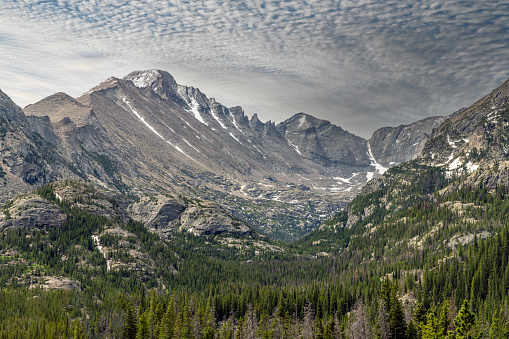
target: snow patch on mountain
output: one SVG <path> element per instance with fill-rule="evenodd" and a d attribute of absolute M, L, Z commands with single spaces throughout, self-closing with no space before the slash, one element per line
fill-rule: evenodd
<path fill-rule="evenodd" d="M 150 85 L 150 81 L 155 77 L 153 76 L 157 76 L 157 71 L 153 70 L 149 70 L 139 74 L 140 75 L 136 78 L 132 79 L 131 80 L 136 87 L 141 88 L 145 88 L 149 86 Z"/>
<path fill-rule="evenodd" d="M 202 154 L 199 150 L 195 148 L 192 144 L 187 141 L 186 139 L 182 138 L 182 140 L 197 152 L 201 154 Z"/>
<path fill-rule="evenodd" d="M 211 107 L 210 112 L 213 117 L 219 124 L 223 129 L 227 130 L 227 126 L 221 121 L 220 122 L 219 116 Z"/>
<path fill-rule="evenodd" d="M 191 108 L 190 112 L 193 113 L 194 117 L 199 121 L 208 126 L 208 124 L 203 118 L 199 110 L 200 105 L 199 104 L 194 98 L 191 98 Z"/>
<path fill-rule="evenodd" d="M 299 123 L 298 128 L 302 127 L 306 122 L 306 116 L 304 115 L 303 114 L 299 120 Z"/>
<path fill-rule="evenodd" d="M 451 142 L 450 137 L 451 136 L 447 135 L 447 141 L 449 145 L 453 148 L 457 148 L 458 147 L 454 144 L 459 141 L 452 141 Z"/>
<path fill-rule="evenodd" d="M 108 259 L 103 247 L 100 243 L 100 240 L 98 236 L 96 235 L 92 235 L 92 239 L 98 250 L 103 256 L 106 261 L 107 267 L 107 271 L 110 271 L 111 267 L 111 260 Z"/>
<path fill-rule="evenodd" d="M 344 183 L 352 185 L 354 184 L 349 181 L 359 174 L 361 173 L 359 172 L 355 172 L 357 173 L 353 173 L 351 177 L 349 178 L 333 177 L 334 180 L 337 180 L 342 181 L 337 183 Z"/>
<path fill-rule="evenodd" d="M 470 162 L 466 164 L 466 167 L 469 173 L 472 173 L 476 171 L 480 166 L 476 164 L 474 164 L 471 162 Z"/>
<path fill-rule="evenodd" d="M 247 185 L 242 185 L 240 189 L 240 192 L 244 194 L 245 196 L 249 196 L 248 195 L 245 191 L 244 193 L 244 190 L 246 186 Z"/>
<path fill-rule="evenodd" d="M 127 97 L 122 97 L 122 99 L 126 104 L 139 120 L 143 123 L 153 132 L 162 139 L 165 140 L 165 138 L 154 129 L 156 128 L 154 128 L 146 122 L 144 118 L 134 109 L 130 103 L 126 98 Z"/>
<path fill-rule="evenodd" d="M 288 144 L 293 147 L 298 154 L 301 155 L 301 151 L 299 150 L 298 146 L 297 146 L 290 142 L 291 141 L 287 139 Z"/>
<path fill-rule="evenodd" d="M 369 158 L 371 162 L 371 166 L 375 167 L 375 171 L 375 172 L 370 172 L 367 172 L 366 177 L 367 177 L 367 181 L 370 181 L 374 176 L 374 175 L 376 171 L 380 174 L 384 174 L 387 170 L 387 168 L 386 168 L 377 162 L 373 155 L 369 141 L 367 143 L 368 147 L 368 151 L 367 153 Z"/>
<path fill-rule="evenodd" d="M 239 143 L 242 145 L 243 145 L 239 140 L 238 138 L 234 136 L 232 132 L 229 132 L 230 136 L 234 139 Z"/>
<path fill-rule="evenodd" d="M 448 167 L 450 171 L 451 170 L 455 170 L 460 167 L 461 167 L 463 163 L 461 161 L 459 158 L 457 158 L 452 162 L 450 163 Z"/>
<path fill-rule="evenodd" d="M 194 161 L 194 159 L 184 152 L 179 146 L 175 145 L 169 141 L 168 140 L 164 140 L 178 151 L 183 154 L 190 159 Z"/>

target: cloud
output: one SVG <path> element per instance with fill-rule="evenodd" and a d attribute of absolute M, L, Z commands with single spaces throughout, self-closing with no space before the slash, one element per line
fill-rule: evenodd
<path fill-rule="evenodd" d="M 410 122 L 430 115 L 447 114 L 471 103 L 509 77 L 509 3 L 501 0 L 487 2 L 430 0 L 426 1 L 318 0 L 268 1 L 260 0 L 229 1 L 219 0 L 191 1 L 60 0 L 56 1 L 4 1 L 0 14 L 0 72 L 5 75 L 0 80 L 0 88 L 24 105 L 57 91 L 64 91 L 76 96 L 111 75 L 122 76 L 135 69 L 160 67 L 173 74 L 179 83 L 196 86 L 226 105 L 244 105 L 248 113 L 259 112 L 262 118 L 282 121 L 301 110 L 328 119 L 348 130 L 367 137 L 378 127 Z"/>

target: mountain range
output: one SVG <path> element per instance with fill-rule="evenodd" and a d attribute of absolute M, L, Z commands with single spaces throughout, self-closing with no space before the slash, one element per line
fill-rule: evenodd
<path fill-rule="evenodd" d="M 509 85 L 509 80 L 475 103 L 446 117 L 429 118 L 407 125 L 379 129 L 368 141 L 353 135 L 334 125 L 301 112 L 279 124 L 246 117 L 240 107 L 226 108 L 192 88 L 178 85 L 168 73 L 157 71 L 134 72 L 123 79 L 111 78 L 76 99 L 60 92 L 22 110 L 0 92 L 0 145 L 3 204 L 0 210 L 0 283 L 3 299 L 1 337 L 74 337 L 105 338 L 115 337 L 262 338 L 358 338 L 444 338 L 475 337 L 508 338 L 509 256 Z"/>
<path fill-rule="evenodd" d="M 261 122 L 255 113 L 250 119 L 240 107 L 225 107 L 196 88 L 178 84 L 168 72 L 158 70 L 134 71 L 121 79 L 111 77 L 76 99 L 62 92 L 54 94 L 21 110 L 2 93 L 2 114 L 5 133 L 2 143 L 2 160 L 5 173 L 1 196 L 6 201 L 19 193 L 50 182 L 64 179 L 83 180 L 124 195 L 143 196 L 172 193 L 218 202 L 235 215 L 275 238 L 292 240 L 317 227 L 321 222 L 346 206 L 367 181 L 382 174 L 390 167 L 417 157 L 433 131 L 446 117 L 428 118 L 412 124 L 379 129 L 369 140 L 356 136 L 329 122 L 301 112 L 278 124 L 271 121 Z"/>

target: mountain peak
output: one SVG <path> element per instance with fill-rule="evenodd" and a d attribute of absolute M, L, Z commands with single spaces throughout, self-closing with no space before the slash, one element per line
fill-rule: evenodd
<path fill-rule="evenodd" d="M 339 126 L 333 125 L 330 121 L 317 118 L 311 115 L 306 113 L 300 112 L 291 117 L 285 121 L 279 124 L 279 128 L 283 128 L 284 125 L 284 130 L 306 130 L 310 128 L 315 128 L 327 126 L 334 126 L 341 131 L 343 131 Z"/>
<path fill-rule="evenodd" d="M 52 123 L 56 123 L 65 118 L 70 118 L 78 126 L 82 126 L 88 124 L 91 116 L 93 115 L 91 108 L 84 105 L 67 94 L 62 92 L 58 92 L 35 103 L 27 106 L 24 109 L 25 114 L 32 116 L 40 116 L 38 117 L 48 116 Z"/>
<path fill-rule="evenodd" d="M 5 93 L 0 90 L 0 117 L 7 119 L 9 121 L 16 121 L 21 124 L 24 123 L 25 119 L 24 115 L 22 111 Z"/>
<path fill-rule="evenodd" d="M 163 98 L 167 99 L 173 96 L 177 93 L 178 86 L 175 80 L 171 74 L 165 71 L 154 69 L 149 70 L 143 70 L 133 71 L 123 78 L 124 81 L 130 81 L 137 87 L 142 89 L 147 87 L 150 88 L 157 94 Z"/>

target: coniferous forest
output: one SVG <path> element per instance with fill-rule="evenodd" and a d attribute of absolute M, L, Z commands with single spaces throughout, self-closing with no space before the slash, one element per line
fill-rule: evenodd
<path fill-rule="evenodd" d="M 419 184 L 408 187 L 412 200 L 402 199 L 403 208 L 379 208 L 389 200 L 396 204 L 398 197 L 385 188 L 357 197 L 349 206 L 349 212 L 362 211 L 368 206 L 371 212 L 352 226 L 344 227 L 348 219 L 347 211 L 338 214 L 315 231 L 290 245 L 264 239 L 281 251 L 265 251 L 247 247 L 241 249 L 225 245 L 219 236 L 196 236 L 190 233 L 177 232 L 164 239 L 140 223 L 97 215 L 64 200 L 57 199 L 51 184 L 38 189 L 35 194 L 60 206 L 67 216 L 61 228 L 11 229 L 0 232 L 1 278 L 0 338 L 505 338 L 509 336 L 508 308 L 509 296 L 509 189 L 501 185 L 494 189 L 470 185 L 466 176 L 447 177 L 433 169 L 423 170 Z M 114 235 L 102 235 L 100 241 L 113 249 L 106 257 L 100 252 L 90 236 L 114 224 L 129 234 L 124 244 Z M 71 288 L 44 289 L 32 281 L 45 281 L 49 277 L 67 277 L 77 284 Z M 151 260 L 148 266 L 138 263 L 129 267 L 134 258 L 127 248 L 135 246 Z M 109 270 L 106 262 L 113 259 L 126 265 Z M 465 206 L 461 213 L 446 207 L 453 203 Z M 390 169 L 389 175 L 400 174 L 405 168 Z"/>

